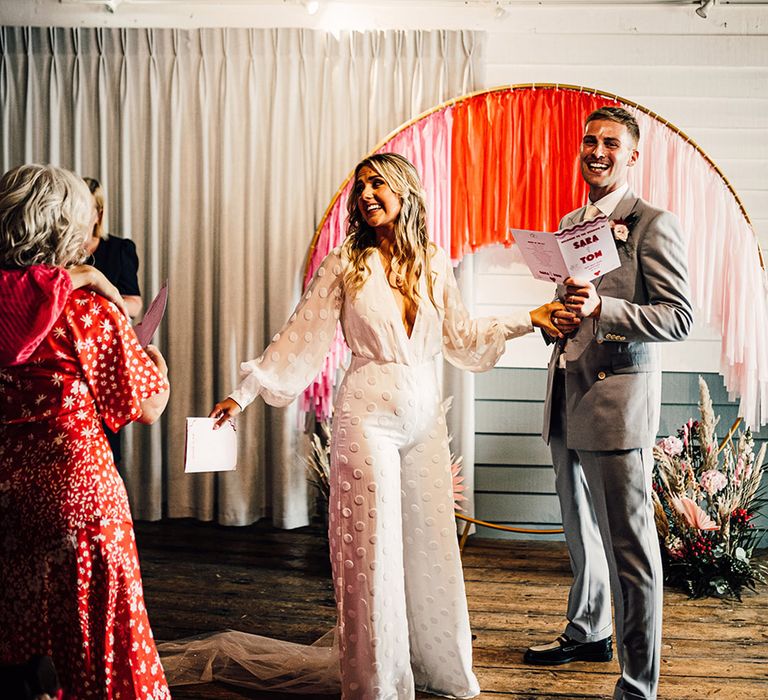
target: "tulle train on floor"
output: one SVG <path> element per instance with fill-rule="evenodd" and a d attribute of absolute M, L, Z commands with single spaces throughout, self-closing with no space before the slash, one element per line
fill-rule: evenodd
<path fill-rule="evenodd" d="M 158 648 L 169 685 L 174 686 L 195 684 L 218 681 L 256 690 L 311 695 L 340 694 L 339 652 L 333 629 L 312 645 L 298 644 L 232 630 L 227 631 L 158 644 Z"/>

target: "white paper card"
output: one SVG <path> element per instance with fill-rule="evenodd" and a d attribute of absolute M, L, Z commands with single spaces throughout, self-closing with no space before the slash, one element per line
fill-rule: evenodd
<path fill-rule="evenodd" d="M 561 283 L 569 276 L 582 281 L 589 281 L 621 266 L 621 264 L 608 220 L 604 216 L 592 220 L 576 224 L 553 233 L 510 229 L 525 261 L 535 278 Z"/>
<path fill-rule="evenodd" d="M 237 462 L 237 442 L 235 429 L 232 421 L 227 421 L 218 429 L 214 431 L 213 427 L 216 419 L 204 417 L 187 417 L 186 422 L 185 473 L 228 471 L 235 470 Z"/>
<path fill-rule="evenodd" d="M 510 229 L 520 252 L 526 264 L 534 277 L 538 279 L 560 282 L 568 277 L 568 269 L 563 258 L 556 236 L 552 233 L 547 232 Z"/>

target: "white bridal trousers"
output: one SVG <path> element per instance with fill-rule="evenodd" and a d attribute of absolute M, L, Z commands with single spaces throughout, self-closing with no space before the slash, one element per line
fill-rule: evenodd
<path fill-rule="evenodd" d="M 471 632 L 455 525 L 450 450 L 434 360 L 418 365 L 379 362 L 354 356 L 337 397 L 332 433 L 329 537 L 338 613 L 342 694 L 345 700 L 411 700 L 417 689 L 457 698 L 474 697 L 480 689 L 472 668 Z"/>

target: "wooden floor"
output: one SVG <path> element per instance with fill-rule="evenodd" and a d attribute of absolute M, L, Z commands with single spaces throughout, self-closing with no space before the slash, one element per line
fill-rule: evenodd
<path fill-rule="evenodd" d="M 315 641 L 332 627 L 335 614 L 326 543 L 319 527 L 282 532 L 260 524 L 240 529 L 179 520 L 136 524 L 147 606 L 156 639 L 163 641 L 229 628 L 305 643 Z M 564 544 L 470 539 L 463 557 L 473 631 L 477 636 L 474 646 L 475 669 L 483 691 L 480 698 L 519 698 L 542 700 L 610 697 L 619 665 L 576 663 L 555 669 L 525 666 L 521 655 L 527 646 L 555 638 L 561 631 L 570 576 Z M 692 601 L 674 591 L 666 590 L 660 691 L 658 700 L 768 700 L 768 590 L 746 594 L 742 603 L 713 600 Z M 174 700 L 273 699 L 298 697 L 250 692 L 216 683 L 172 689 Z"/>

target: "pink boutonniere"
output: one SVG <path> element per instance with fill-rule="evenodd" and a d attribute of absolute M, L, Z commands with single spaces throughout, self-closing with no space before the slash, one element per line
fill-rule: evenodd
<path fill-rule="evenodd" d="M 612 228 L 614 237 L 616 241 L 625 242 L 628 240 L 629 234 L 629 229 L 627 225 L 623 223 L 614 222 L 614 224 Z"/>
<path fill-rule="evenodd" d="M 633 228 L 638 219 L 638 215 L 632 211 L 626 218 L 608 221 L 610 226 L 615 240 L 618 244 L 626 244 L 629 240 Z"/>

